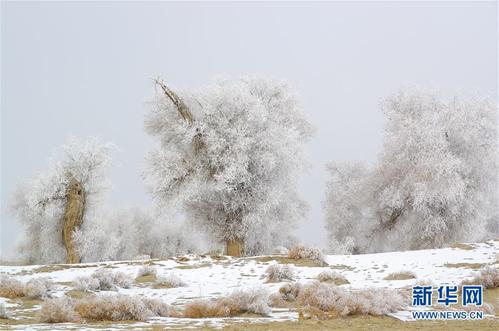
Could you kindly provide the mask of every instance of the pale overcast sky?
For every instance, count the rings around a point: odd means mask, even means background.
[[[1,251],[10,252],[22,228],[8,212],[7,200],[18,182],[46,167],[47,157],[71,135],[99,135],[119,146],[116,161],[121,165],[112,170],[111,177],[114,187],[109,200],[115,206],[147,204],[151,201],[141,179],[145,155],[154,142],[143,132],[143,120],[153,89],[151,78],[161,75],[172,86],[185,87],[204,85],[215,75],[255,74],[287,79],[298,88],[303,106],[317,129],[315,137],[308,147],[312,168],[303,180],[302,193],[311,206],[307,221],[301,225],[298,235],[304,242],[321,247],[326,244],[322,205],[327,177],[324,166],[330,161],[351,159],[373,161],[380,148],[383,134],[383,117],[379,107],[380,100],[403,86],[439,87],[444,90],[481,91],[497,99],[498,40],[497,23],[497,4],[493,2],[441,2],[397,3],[393,2],[271,3],[119,3],[25,3],[1,2]]]

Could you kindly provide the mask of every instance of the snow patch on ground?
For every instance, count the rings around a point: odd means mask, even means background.
[[[89,276],[95,271],[102,268],[125,273],[135,278],[140,268],[147,263],[156,266],[157,278],[174,272],[187,285],[183,287],[153,289],[150,283],[135,284],[129,289],[118,288],[119,293],[160,299],[169,304],[179,306],[196,299],[216,298],[230,294],[236,289],[265,287],[270,293],[276,293],[283,283],[265,283],[265,270],[277,261],[262,262],[259,258],[238,258],[189,255],[182,258],[173,258],[161,260],[128,261],[93,263],[74,265],[34,266],[0,266],[0,274],[6,274],[24,282],[37,277],[47,277],[57,284],[53,296],[60,297],[72,289],[71,282],[82,276]],[[326,270],[333,270],[340,273],[351,283],[340,286],[357,289],[370,287],[407,288],[423,281],[428,281],[433,284],[451,284],[458,285],[462,280],[472,277],[480,267],[488,265],[497,265],[497,255],[499,251],[499,241],[490,241],[485,243],[467,244],[470,249],[450,248],[360,255],[330,255],[325,257],[329,266],[317,267],[294,266],[295,280],[304,283],[314,280],[318,274]],[[145,325],[158,324],[168,328],[220,327],[227,323],[256,323],[261,322],[294,320],[298,319],[298,313],[292,310],[274,308],[269,317],[243,317],[198,319],[176,318],[151,318],[147,323],[137,322],[132,325],[138,327]],[[5,325],[6,328],[47,330],[66,329],[82,329],[82,325],[74,324],[38,324],[34,318],[34,324],[26,325]],[[386,275],[402,271],[410,271],[416,274],[416,279],[398,280],[385,280]],[[0,302],[16,317],[14,308],[18,305],[14,299],[0,298]],[[407,310],[390,315],[403,320],[411,320],[409,301]],[[116,329],[131,325],[117,322],[111,325]],[[88,325],[83,329],[93,329]]]

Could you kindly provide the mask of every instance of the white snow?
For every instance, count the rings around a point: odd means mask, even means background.
[[[32,272],[43,266],[0,266],[0,273],[9,275],[24,282],[37,277],[47,277],[58,284],[53,296],[61,296],[73,287],[67,283],[73,281],[78,277],[91,275],[97,269],[107,267],[114,271],[120,271],[135,278],[139,269],[145,264],[154,263],[158,276],[165,276],[173,272],[187,285],[183,287],[162,289],[154,289],[145,284],[136,284],[130,289],[118,289],[119,293],[147,296],[161,299],[169,304],[182,305],[194,299],[205,298],[214,298],[229,294],[236,289],[263,287],[273,294],[283,283],[265,283],[265,269],[276,261],[262,262],[255,258],[232,258],[218,259],[207,256],[187,255],[188,260],[173,258],[162,260],[109,262],[81,264],[77,266],[59,265],[67,269],[45,272]],[[320,272],[333,269],[347,278],[350,284],[340,286],[355,288],[382,287],[398,288],[409,287],[424,280],[436,285],[443,284],[459,285],[463,279],[472,277],[476,271],[468,267],[456,267],[451,264],[464,263],[476,263],[486,265],[497,265],[499,241],[490,241],[485,243],[469,244],[473,249],[448,248],[360,255],[330,255],[326,257],[329,267],[314,267],[294,266],[296,281],[304,283],[312,281]],[[194,319],[174,318],[158,318],[148,320],[149,324],[165,324],[169,327],[180,327],[221,326],[227,322],[227,318]],[[297,320],[297,311],[274,308],[269,317],[244,317],[230,318],[230,322],[252,322],[290,320]],[[401,271],[411,271],[416,274],[417,279],[401,280],[383,280],[388,274]],[[52,329],[82,328],[72,324],[28,325],[37,329]],[[406,310],[391,315],[402,320],[410,320],[410,298]],[[0,298],[8,310],[15,305],[10,299]],[[11,325],[11,329],[27,329],[27,325]],[[114,323],[115,328],[120,328],[120,323]]]

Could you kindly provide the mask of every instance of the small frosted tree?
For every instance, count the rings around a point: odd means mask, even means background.
[[[358,187],[359,175],[341,179],[342,184],[356,189],[343,191],[335,185],[333,176],[326,204],[330,232],[333,239],[344,244],[336,247],[356,247],[363,251],[379,251],[438,247],[454,241],[477,240],[486,237],[486,224],[493,216],[497,208],[498,163],[497,124],[497,106],[484,98],[476,97],[446,99],[438,94],[414,91],[400,93],[387,99],[384,105],[387,122],[384,145],[376,166],[361,176],[368,178]]]
[[[32,178],[18,188],[13,197],[13,209],[25,227],[25,235],[20,247],[21,252],[28,263],[79,263],[81,258],[73,237],[75,233],[98,206],[101,194],[106,186],[105,171],[110,161],[111,144],[103,143],[95,138],[77,139],[73,138],[59,149],[59,158],[51,159],[48,171]]]
[[[311,129],[298,104],[296,96],[285,82],[258,78],[243,78],[234,80],[221,80],[203,89],[174,92],[162,83],[156,81],[161,90],[146,120],[146,131],[159,140],[160,146],[150,154],[147,177],[153,196],[161,205],[181,204],[188,220],[204,229],[216,239],[225,243],[227,255],[241,255],[249,232],[268,229],[275,233],[274,229],[279,228],[278,235],[286,236],[294,223],[303,217],[304,204],[296,192],[297,181],[305,166],[302,150],[303,145],[311,136]],[[272,238],[262,237],[260,245],[251,239],[251,251],[259,250],[258,246],[266,247]]]

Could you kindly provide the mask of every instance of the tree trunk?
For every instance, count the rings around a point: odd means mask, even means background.
[[[237,257],[243,256],[244,254],[244,243],[243,239],[238,238],[234,238],[236,239],[226,241],[226,255]]]
[[[63,219],[63,232],[62,230],[63,241],[67,252],[66,263],[72,264],[81,262],[81,258],[78,253],[73,240],[73,232],[80,227],[83,221],[85,202],[85,192],[83,187],[79,181],[78,182],[73,176],[70,180],[66,193],[66,204]]]

